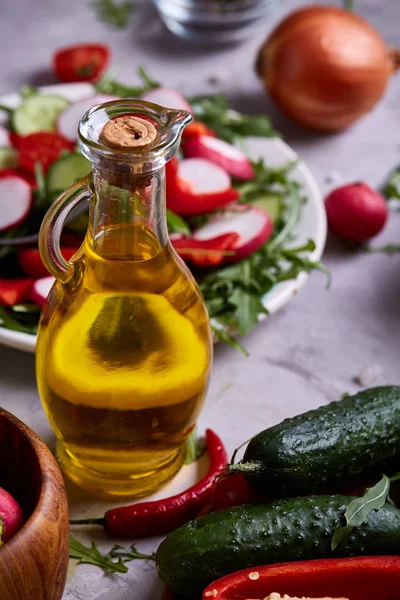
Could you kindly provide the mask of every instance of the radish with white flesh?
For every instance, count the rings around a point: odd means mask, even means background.
[[[75,142],[78,138],[78,128],[80,120],[85,113],[92,107],[111,101],[119,99],[117,96],[97,94],[80,100],[67,106],[60,114],[57,121],[57,129],[59,133],[72,142]]]
[[[41,307],[45,305],[48,296],[50,292],[52,287],[56,280],[53,276],[48,276],[39,279],[34,282],[31,289],[29,294],[31,301]]]
[[[250,180],[254,178],[255,174],[254,170],[250,162],[241,150],[225,141],[219,139],[208,135],[195,135],[185,138],[183,145],[183,151],[185,156],[190,157],[194,157],[206,159],[219,166],[232,176],[238,179],[246,180]]]
[[[141,99],[158,105],[164,107],[179,110],[185,110],[191,113],[193,109],[183,96],[179,93],[169,88],[161,87],[149,90],[141,95]]]
[[[0,543],[5,543],[20,529],[24,521],[24,516],[21,508],[12,495],[2,488],[0,488]]]
[[[256,251],[267,242],[271,235],[273,230],[273,222],[271,218],[265,211],[258,207],[254,207],[250,205],[241,205],[237,209],[227,210],[214,216],[202,227],[193,232],[193,238],[199,240],[207,240],[231,232],[237,233],[239,237],[238,241],[233,245],[234,256],[227,256],[225,262],[235,262],[244,258]]]
[[[231,183],[230,178],[226,171],[208,160],[200,158],[190,158],[179,161],[178,169],[178,178],[187,184],[191,192],[195,194],[217,194],[225,191],[231,187]]]
[[[7,175],[3,177],[0,176],[0,231],[6,231],[16,226],[25,220],[29,214],[32,206],[32,192],[31,187],[24,178],[17,175]]]
[[[0,146],[11,146],[10,136],[9,135],[9,131],[4,127],[0,125]]]

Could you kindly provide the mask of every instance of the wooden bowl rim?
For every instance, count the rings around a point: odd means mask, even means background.
[[[34,510],[17,533],[8,541],[4,545],[1,549],[2,553],[6,551],[13,552],[13,547],[26,542],[33,532],[38,531],[44,514],[54,506],[58,505],[60,498],[54,496],[52,488],[54,482],[61,485],[64,490],[65,488],[64,481],[61,472],[55,459],[48,447],[37,435],[33,430],[14,415],[3,408],[0,407],[0,417],[3,416],[17,427],[20,433],[27,439],[35,454],[38,460],[41,475],[40,480],[40,489]],[[66,491],[65,493],[65,503],[67,504]]]

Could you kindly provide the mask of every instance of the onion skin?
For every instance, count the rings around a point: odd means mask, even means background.
[[[397,68],[397,57],[391,53],[378,33],[370,24],[356,14],[331,6],[311,6],[299,10],[289,15],[272,33],[261,48],[257,57],[256,70],[274,101],[285,114],[299,123],[320,131],[332,131],[344,129],[370,111],[383,95],[391,75]]]

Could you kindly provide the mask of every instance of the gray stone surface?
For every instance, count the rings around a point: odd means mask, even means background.
[[[352,254],[330,239],[324,257],[333,274],[333,288],[326,292],[324,277],[318,274],[312,275],[303,291],[279,313],[260,325],[245,341],[251,355],[247,360],[231,348],[218,345],[208,402],[200,420],[200,431],[210,424],[221,432],[230,450],[259,430],[289,416],[338,398],[344,393],[360,389],[355,380],[356,375],[375,377],[377,384],[400,383],[400,256]],[[400,164],[400,77],[394,78],[384,100],[372,113],[346,132],[328,136],[311,134],[287,121],[271,106],[253,72],[255,52],[264,37],[263,33],[231,50],[212,50],[205,47],[193,47],[174,38],[164,30],[149,2],[136,0],[137,9],[130,28],[124,32],[112,31],[96,21],[88,2],[80,0],[0,0],[0,45],[2,60],[0,64],[0,94],[16,90],[24,83],[41,84],[53,82],[49,69],[50,54],[58,46],[88,40],[104,40],[113,48],[113,61],[122,65],[121,80],[136,82],[135,70],[139,64],[145,65],[153,76],[186,93],[220,90],[228,93],[234,106],[249,112],[268,111],[287,140],[310,166],[325,192],[336,184],[362,179],[373,185],[380,185],[390,169]],[[105,576],[93,566],[72,569],[64,600],[130,599],[151,600],[159,597],[161,587],[152,564],[133,563],[127,576]],[[0,403],[32,426],[50,445],[54,438],[41,408],[36,388],[33,356],[0,347]],[[356,0],[357,9],[380,29],[389,44],[399,44],[400,3],[396,0]],[[74,515],[101,513],[104,506],[71,489],[71,510]],[[393,214],[384,233],[376,240],[377,244],[399,241],[400,215]],[[289,9],[305,3],[297,0],[282,1],[265,25],[265,34]],[[176,486],[181,488],[198,475],[188,468],[178,479]],[[158,539],[139,544],[142,549],[156,548]],[[109,544],[99,531],[96,535],[102,547],[109,548]],[[216,77],[218,84],[210,83],[210,76]],[[88,541],[89,535],[83,534],[80,539]]]

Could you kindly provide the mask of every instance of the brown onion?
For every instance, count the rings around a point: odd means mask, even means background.
[[[389,51],[381,37],[371,25],[355,14],[339,8],[324,6],[311,6],[299,10],[288,16],[272,33],[259,51],[256,68],[272,98],[286,115],[303,124],[322,131],[340,130],[350,125],[371,109],[383,95],[391,75],[399,66],[399,51]]]

